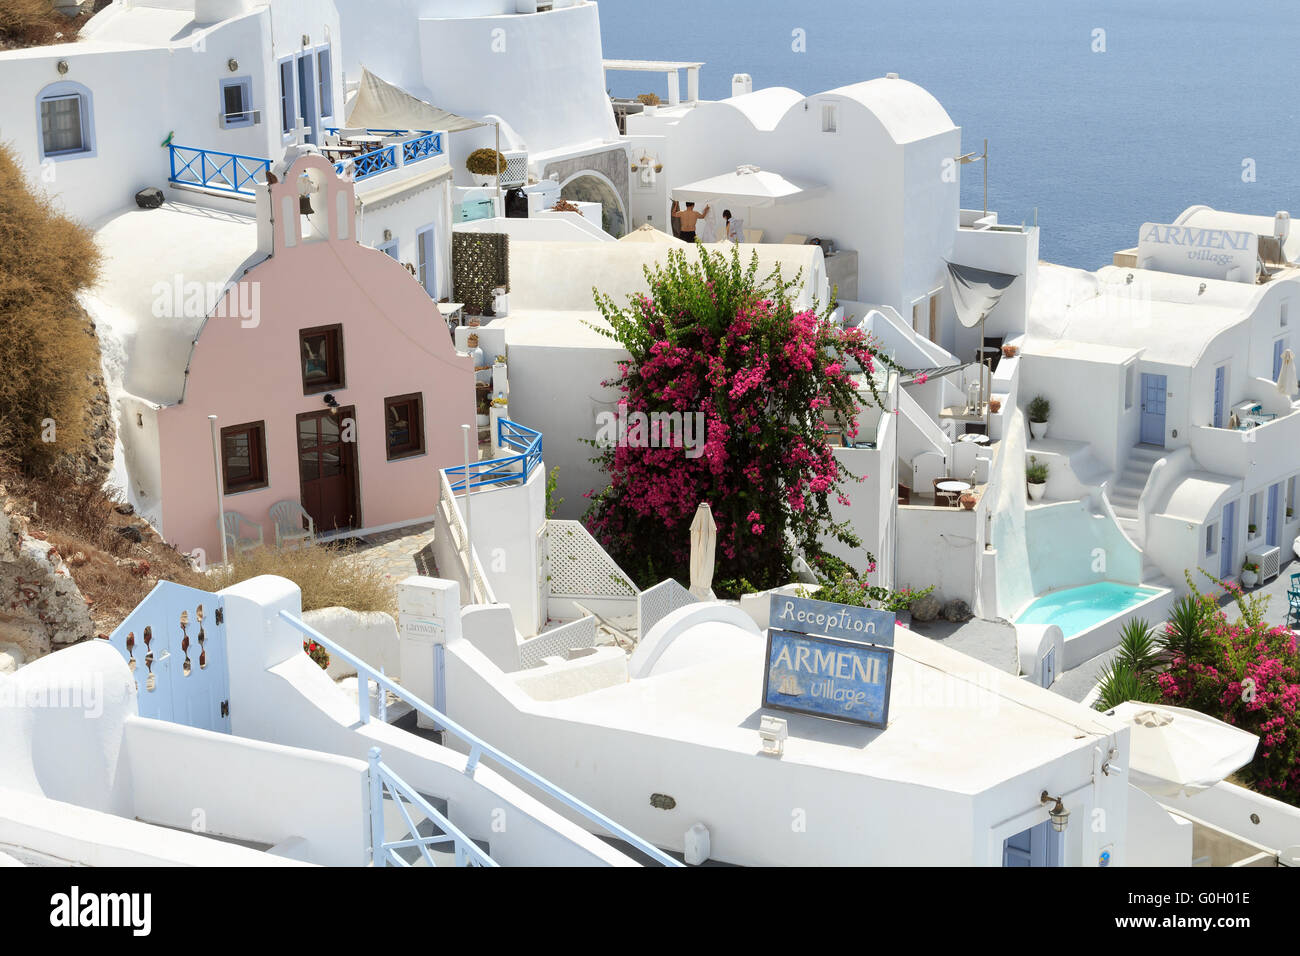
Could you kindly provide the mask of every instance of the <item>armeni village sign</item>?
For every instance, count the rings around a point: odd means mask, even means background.
[[[764,707],[884,728],[887,724],[894,651],[895,615],[883,611],[773,594],[770,613],[763,699]]]

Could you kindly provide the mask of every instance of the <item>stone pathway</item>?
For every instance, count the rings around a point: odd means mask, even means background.
[[[431,547],[434,534],[434,522],[411,525],[385,532],[365,535],[365,544],[359,547],[357,553],[347,559],[374,565],[397,582],[413,574],[437,576]]]

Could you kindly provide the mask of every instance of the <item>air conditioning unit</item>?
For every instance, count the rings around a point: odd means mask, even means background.
[[[522,186],[527,183],[528,173],[528,154],[526,150],[515,150],[502,152],[506,160],[506,168],[500,178],[500,186],[505,187]]]
[[[1260,549],[1248,550],[1246,556],[1247,560],[1259,566],[1259,580],[1261,584],[1277,577],[1280,570],[1280,548],[1275,546]]]

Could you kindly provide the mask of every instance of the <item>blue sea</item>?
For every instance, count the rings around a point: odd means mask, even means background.
[[[750,72],[756,88],[785,85],[809,94],[894,72],[930,90],[962,129],[964,150],[978,152],[989,139],[988,202],[1004,222],[1039,222],[1042,259],[1093,269],[1107,263],[1115,250],[1134,246],[1143,221],[1167,222],[1193,203],[1268,216],[1283,208],[1300,217],[1300,107],[1294,68],[1300,48],[1300,1],[1230,3],[1220,0],[748,0],[599,0],[605,57],[702,61],[701,95],[709,100],[728,97],[733,73]],[[666,95],[661,76],[610,73],[611,92],[627,96],[651,90]],[[981,168],[977,163],[963,168],[962,205],[978,209],[982,202]],[[804,30],[806,52],[793,52],[794,30]],[[1248,160],[1254,182],[1242,180]]]

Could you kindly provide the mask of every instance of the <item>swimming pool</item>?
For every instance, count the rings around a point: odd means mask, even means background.
[[[1014,619],[1016,624],[1053,624],[1058,626],[1067,640],[1122,612],[1134,607],[1161,593],[1158,589],[1106,581],[1049,592],[1036,598]]]

